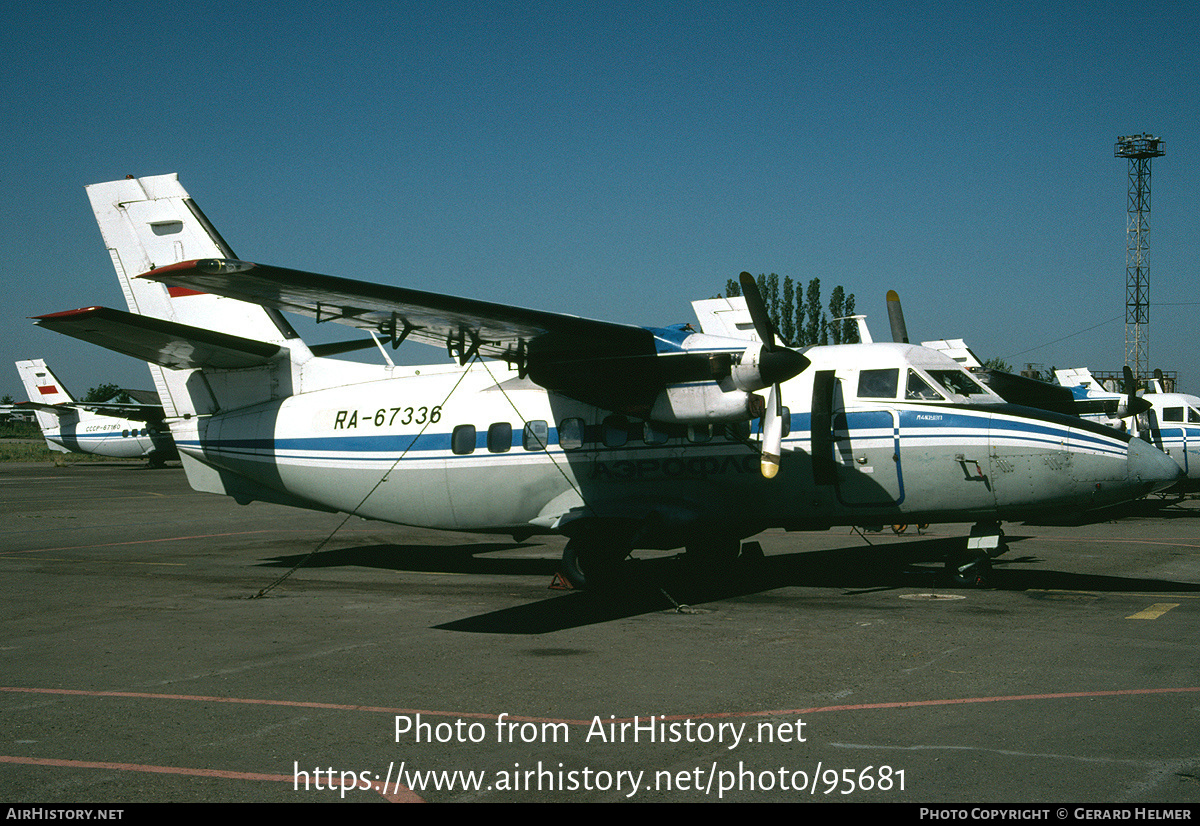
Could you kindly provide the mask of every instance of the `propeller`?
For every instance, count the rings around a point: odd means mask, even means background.
[[[757,373],[757,389],[768,388],[762,427],[761,472],[764,477],[773,478],[778,472],[780,462],[783,424],[781,415],[782,405],[781,383],[795,376],[808,366],[809,360],[795,350],[777,344],[776,332],[755,280],[748,272],[742,272],[739,279],[749,312],[761,344],[754,354],[749,347],[743,357],[743,362],[749,361]]]
[[[886,296],[888,312],[893,341],[897,343],[909,343],[903,312],[899,297],[896,291],[889,290]]]
[[[1137,385],[1131,368],[1126,364],[1123,369],[1123,387],[1126,397],[1117,405],[1116,418],[1125,418],[1139,415],[1146,412],[1152,408],[1152,404],[1147,400],[1137,396]]]
[[[1148,399],[1136,397],[1136,385],[1131,368],[1127,364],[1123,369],[1124,387],[1127,397],[1120,402],[1118,413],[1122,418],[1132,416],[1133,429],[1143,440],[1163,451],[1160,426],[1154,406]],[[1156,379],[1161,379],[1161,371],[1156,370]]]

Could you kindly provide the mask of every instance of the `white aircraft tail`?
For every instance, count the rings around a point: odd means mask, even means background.
[[[42,359],[17,361],[16,365],[30,401],[55,405],[74,402],[74,399]]]
[[[281,313],[258,305],[166,285],[136,276],[166,265],[203,258],[236,258],[231,249],[180,184],[175,174],[138,178],[132,178],[87,186],[89,199],[131,313],[285,347],[290,358],[282,358],[272,369],[290,373],[290,363],[310,360],[311,354]],[[261,388],[271,385],[262,381],[240,381],[228,375],[209,380],[194,369],[169,369],[153,364],[149,365],[167,417],[175,417],[237,407],[267,400]],[[278,376],[274,386],[289,385],[290,375]]]
[[[61,413],[47,410],[41,405],[69,405],[75,400],[42,359],[16,361],[16,365],[30,402],[40,405],[34,409],[35,417],[43,434],[58,431],[62,425],[63,419],[78,420],[78,411],[71,407],[64,407]],[[47,443],[56,450],[62,449],[47,439]]]

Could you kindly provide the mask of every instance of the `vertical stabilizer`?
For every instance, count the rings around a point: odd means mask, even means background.
[[[73,402],[73,398],[42,359],[17,361],[16,366],[20,375],[30,401],[56,405]]]
[[[15,363],[30,402],[42,405],[69,405],[75,400],[42,359],[16,361]],[[65,420],[70,423],[78,422],[78,412],[73,408],[64,408],[62,413],[51,412],[39,407],[34,409],[36,419],[49,447],[55,451],[65,452],[64,448],[53,441],[50,437],[59,433]]]
[[[166,285],[137,277],[160,266],[204,258],[233,258],[233,252],[180,184],[175,174],[98,183],[87,187],[88,196],[130,311],[138,314],[286,346],[294,362],[312,358],[306,347],[280,313],[251,303]],[[236,406],[262,400],[237,392],[221,392],[221,387],[199,387],[208,382],[192,370],[173,370],[149,365],[167,417],[210,412],[231,402]]]

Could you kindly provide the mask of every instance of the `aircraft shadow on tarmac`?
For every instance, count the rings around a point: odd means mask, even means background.
[[[304,554],[277,557],[261,564],[266,567],[290,568],[303,560],[302,568],[358,567],[402,571],[492,575],[545,575],[548,579],[558,571],[558,557],[536,558],[503,558],[479,556],[486,553],[515,549],[529,549],[532,545],[509,542],[451,545],[375,545],[328,550],[312,555],[306,562]]]
[[[439,625],[440,629],[475,633],[540,634],[655,612],[672,611],[704,613],[701,605],[730,598],[750,596],[792,586],[841,590],[848,597],[863,593],[903,589],[970,590],[950,584],[943,566],[946,560],[962,552],[963,538],[941,538],[746,558],[718,570],[696,566],[683,557],[636,558],[625,564],[620,583],[599,593],[568,593]],[[511,576],[546,575],[548,583],[558,569],[557,549],[545,558],[489,558],[480,554],[532,546],[509,543],[485,543],[454,546],[377,545],[333,550],[315,555],[303,565],[308,568],[358,566],[392,570],[424,571]],[[1200,584],[1029,568],[1043,559],[1011,552],[994,560],[988,588],[1003,591],[1085,591],[1107,593],[1200,592]],[[291,568],[301,557],[279,557],[265,564]],[[1013,547],[1026,537],[1008,536],[1007,543]]]
[[[1023,524],[1042,526],[1078,526],[1110,522],[1117,519],[1124,520],[1143,518],[1168,519],[1200,518],[1200,508],[1196,508],[1192,499],[1183,497],[1163,496],[1152,496],[1112,508],[1081,512],[1065,511],[1058,515],[1050,514],[1025,519]]]

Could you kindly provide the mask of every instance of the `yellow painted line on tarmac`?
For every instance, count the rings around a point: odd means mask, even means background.
[[[1141,611],[1127,617],[1125,619],[1148,620],[1156,619],[1164,614],[1173,608],[1178,607],[1180,603],[1156,603]]]

